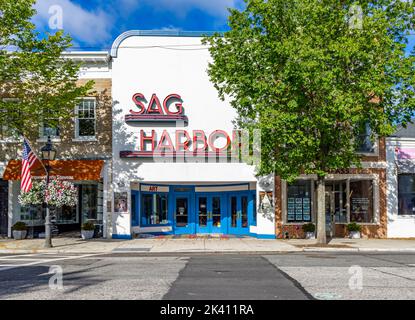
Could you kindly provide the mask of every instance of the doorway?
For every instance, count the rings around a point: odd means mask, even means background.
[[[325,188],[325,209],[326,213],[325,217],[326,229],[326,235],[331,238],[336,237],[336,224],[343,223],[347,223],[347,181],[331,181],[326,183]]]
[[[8,181],[0,180],[0,236],[7,236],[8,234]]]
[[[223,227],[222,220],[225,215],[225,210],[224,206],[223,195],[219,194],[202,194],[196,196],[196,211],[197,215],[196,220],[196,233],[223,233]]]
[[[184,195],[176,195],[174,199],[174,229],[176,234],[189,234],[193,233],[192,230],[191,211],[192,213],[191,203],[191,199],[190,195],[182,194]]]
[[[229,232],[232,234],[237,234],[241,235],[249,233],[249,223],[248,219],[249,203],[249,199],[248,194],[244,193],[240,193],[236,194],[230,194],[228,200],[229,209],[228,211],[230,216],[229,227]]]

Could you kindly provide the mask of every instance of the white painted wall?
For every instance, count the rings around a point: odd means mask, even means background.
[[[229,103],[221,101],[216,90],[210,81],[207,72],[208,63],[211,59],[207,47],[201,46],[201,38],[194,37],[142,36],[132,36],[121,42],[117,57],[113,58],[112,65],[112,94],[114,102],[113,115],[113,183],[114,190],[128,186],[133,182],[166,182],[170,183],[179,182],[187,183],[224,182],[256,182],[254,167],[239,163],[155,163],[138,159],[126,160],[119,157],[120,151],[139,151],[139,145],[141,128],[149,134],[153,128],[159,138],[165,129],[170,132],[172,139],[176,129],[184,129],[190,133],[194,130],[204,130],[207,135],[218,129],[226,131],[230,136],[234,127],[232,122],[236,116],[236,112]],[[156,127],[146,124],[134,125],[126,124],[124,118],[135,106],[131,99],[135,93],[143,93],[148,101],[155,92],[162,103],[165,97],[173,93],[179,94],[182,98],[186,114],[189,120],[188,126],[175,128],[161,125]],[[275,234],[274,221],[258,217],[257,233],[270,234]]]
[[[387,236],[390,238],[415,237],[415,216],[404,216],[398,215],[398,164],[399,166],[399,171],[403,173],[415,173],[412,166],[399,165],[399,163],[395,161],[395,147],[406,148],[415,148],[415,139],[395,138],[389,138],[386,140],[387,154],[387,213],[388,217]]]

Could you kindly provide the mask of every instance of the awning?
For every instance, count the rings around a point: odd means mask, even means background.
[[[83,180],[94,181],[99,181],[101,178],[101,172],[104,164],[104,160],[56,160],[50,162],[51,171],[50,176],[58,176],[64,180],[85,181]],[[4,180],[20,180],[21,172],[21,160],[10,160],[4,172],[3,177]],[[38,160],[31,169],[32,177],[45,177],[46,175],[44,168]]]

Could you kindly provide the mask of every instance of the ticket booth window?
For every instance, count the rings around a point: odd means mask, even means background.
[[[142,197],[142,212],[141,217],[142,221],[142,225],[164,225],[169,223],[168,218],[168,201],[167,194],[144,194]]]

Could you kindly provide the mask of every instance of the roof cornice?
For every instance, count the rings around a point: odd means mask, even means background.
[[[133,36],[142,36],[165,37],[200,37],[211,36],[215,34],[223,34],[223,32],[201,31],[187,31],[165,30],[131,30],[123,33],[117,37],[113,44],[110,53],[111,58],[116,58],[118,54],[118,50],[121,43],[126,39]]]

